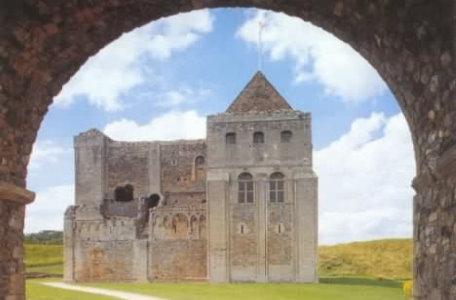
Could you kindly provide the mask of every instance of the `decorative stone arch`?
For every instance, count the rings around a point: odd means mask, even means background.
[[[206,239],[206,233],[207,235],[206,228],[206,216],[204,215],[200,215],[199,220],[199,235],[200,239]]]
[[[8,234],[0,237],[0,244],[6,246],[0,257],[5,271],[0,276],[0,293],[7,298],[24,299],[22,256],[14,253],[22,253],[22,238],[24,205],[33,200],[33,194],[25,190],[26,169],[39,126],[54,96],[88,58],[123,33],[162,17],[206,7],[255,7],[284,12],[311,22],[330,32],[349,44],[372,64],[390,87],[403,111],[412,133],[418,172],[413,184],[417,192],[414,202],[415,212],[414,224],[415,252],[415,294],[417,299],[437,299],[444,300],[456,298],[456,258],[450,254],[456,253],[455,232],[455,206],[454,189],[456,185],[456,110],[455,45],[456,35],[454,27],[455,3],[448,0],[422,1],[418,0],[386,1],[314,0],[291,1],[247,0],[182,0],[88,1],[58,2],[50,0],[32,1],[0,1],[0,225],[0,229]],[[440,230],[425,230],[432,227]]]
[[[187,215],[182,213],[178,213],[173,216],[172,223],[172,227],[175,239],[187,239],[189,235],[189,219]]]
[[[206,158],[204,155],[200,154],[201,155],[198,155],[194,158],[192,168],[192,181],[196,181],[205,179],[205,172],[206,162]]]
[[[199,237],[199,220],[197,216],[193,215],[190,218],[190,223],[189,230],[190,234],[189,234],[191,238],[196,239],[200,238]]]

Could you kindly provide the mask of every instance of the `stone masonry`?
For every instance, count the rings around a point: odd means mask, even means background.
[[[66,210],[64,226],[65,280],[79,282],[104,281],[205,280],[220,282],[239,281],[316,282],[317,216],[317,179],[312,169],[310,114],[294,111],[266,79],[262,73],[258,72],[225,113],[208,117],[208,134],[206,140],[160,142],[115,142],[94,128],[75,137],[76,202]]]
[[[366,1],[344,0],[178,0],[114,0],[94,1],[16,0],[0,2],[0,234],[0,294],[5,300],[24,299],[24,289],[22,233],[25,205],[33,200],[33,194],[25,190],[28,161],[38,129],[54,96],[87,59],[123,33],[160,18],[197,9],[221,7],[257,7],[285,13],[313,23],[346,42],[362,55],[380,74],[394,94],[408,122],[413,139],[417,169],[417,175],[413,183],[416,192],[414,226],[415,253],[414,258],[415,300],[456,300],[456,196],[456,121],[456,59],[456,0],[378,0]],[[299,40],[308,36],[295,36]]]

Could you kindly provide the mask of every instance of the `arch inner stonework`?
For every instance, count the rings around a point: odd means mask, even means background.
[[[417,193],[414,199],[414,227],[415,251],[414,270],[416,299],[448,300],[456,298],[456,202],[455,198],[456,176],[456,111],[455,90],[456,86],[455,67],[455,3],[450,0],[379,0],[365,1],[343,0],[155,0],[55,1],[51,0],[0,1],[0,246],[0,294],[7,299],[24,299],[24,288],[22,235],[25,205],[33,200],[33,193],[26,190],[27,163],[40,125],[54,96],[87,59],[123,33],[162,17],[196,9],[211,7],[255,7],[273,10],[299,17],[325,29],[349,44],[371,63],[391,88],[405,115],[412,133],[416,156],[417,172],[413,185]]]

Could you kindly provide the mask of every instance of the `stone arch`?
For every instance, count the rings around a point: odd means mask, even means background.
[[[199,222],[198,218],[194,215],[192,215],[190,219],[190,236],[193,238],[199,238]]]
[[[201,239],[206,239],[206,217],[205,215],[201,215],[199,218],[199,235]]]
[[[195,157],[192,168],[192,180],[194,181],[203,180],[205,179],[205,175],[206,159],[204,155],[199,155]]]
[[[10,224],[5,220],[24,217],[24,205],[32,201],[34,195],[25,189],[26,169],[39,126],[53,98],[87,58],[123,33],[162,17],[201,8],[216,7],[255,7],[284,12],[311,22],[330,32],[349,44],[373,65],[391,88],[405,115],[412,133],[417,163],[417,176],[413,184],[417,192],[415,199],[415,240],[423,242],[415,244],[415,293],[422,299],[456,299],[455,283],[456,271],[446,266],[456,264],[456,259],[448,254],[456,252],[456,245],[452,244],[447,252],[444,238],[435,233],[422,234],[427,226],[437,220],[442,228],[454,228],[456,221],[444,216],[452,214],[453,191],[456,185],[456,122],[452,122],[456,115],[455,42],[455,33],[453,27],[454,3],[450,1],[347,1],[335,0],[319,1],[313,0],[291,1],[241,0],[123,1],[79,1],[70,3],[45,0],[39,2],[18,0],[0,2],[0,25],[2,36],[0,43],[0,184],[0,205],[3,212],[1,227],[8,235],[0,238],[0,243],[8,246],[2,255],[6,272],[0,286],[5,295],[20,299],[24,297],[21,282],[16,272],[22,258],[13,256],[14,249],[21,248],[23,224]],[[433,253],[429,253],[423,240],[432,240],[438,249]]]
[[[183,214],[179,213],[175,215],[174,216],[172,222],[172,229],[174,234],[174,238],[179,239],[186,239],[188,238],[189,230],[189,222],[187,216]]]

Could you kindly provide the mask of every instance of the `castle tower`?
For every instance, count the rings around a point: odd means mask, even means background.
[[[208,245],[208,279],[213,282],[246,281],[269,282],[269,281],[316,282],[317,244],[318,231],[317,178],[312,168],[311,114],[294,110],[269,82],[262,73],[258,72],[224,113],[207,117],[207,187]]]

